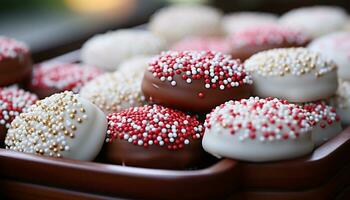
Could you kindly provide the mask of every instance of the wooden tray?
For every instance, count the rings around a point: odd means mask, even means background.
[[[307,157],[294,160],[271,163],[247,163],[224,159],[205,169],[183,171],[169,170],[148,169],[63,159],[48,158],[0,149],[0,176],[5,186],[0,187],[2,194],[11,195],[20,195],[12,190],[7,190],[8,186],[19,184],[21,188],[33,188],[32,192],[40,190],[46,194],[51,188],[62,191],[68,191],[73,194],[77,192],[93,195],[111,197],[119,197],[157,199],[222,199],[226,198],[239,199],[259,199],[268,197],[268,199],[290,199],[290,197],[328,199],[344,191],[345,187],[350,185],[350,157],[348,153],[350,149],[350,127],[340,134],[317,149]]]
[[[202,169],[183,171],[150,169],[113,165],[104,163],[88,162],[65,159],[57,159],[26,154],[3,149],[0,149],[0,194],[6,198],[17,199],[112,199],[122,198],[143,199],[267,199],[273,200],[310,199],[350,199],[350,155],[350,127],[331,140],[319,147],[310,155],[297,159],[279,162],[257,163],[240,162],[228,159],[224,159]],[[79,50],[56,58],[50,61],[78,62]]]

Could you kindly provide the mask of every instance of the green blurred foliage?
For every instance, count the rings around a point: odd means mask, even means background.
[[[34,8],[32,9],[39,8],[64,8],[64,1],[62,0],[0,0],[0,10],[5,12],[8,11],[18,10],[25,9],[29,9]]]

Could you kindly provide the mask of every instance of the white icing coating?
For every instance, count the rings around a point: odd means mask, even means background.
[[[280,160],[290,159],[311,153],[313,149],[313,143],[311,139],[311,135],[305,135],[295,140],[278,141],[268,142],[263,143],[257,140],[240,142],[237,135],[231,135],[224,131],[209,131],[204,134],[202,145],[203,143],[203,147],[206,151],[219,158],[224,157],[248,161],[256,162],[260,162]],[[240,135],[240,132],[236,133]]]
[[[350,125],[350,108],[348,107],[337,107],[337,112],[341,119],[341,123],[346,126],[349,125]]]
[[[100,67],[108,71],[112,71],[116,70],[121,62],[127,59],[131,58],[135,56],[146,55],[153,55],[158,53],[165,49],[166,45],[164,40],[157,37],[148,31],[144,30],[125,30],[111,31],[104,34],[97,35],[88,40],[82,47],[81,55],[81,59],[83,63]]]
[[[224,16],[222,21],[222,25],[224,30],[227,34],[231,34],[241,30],[243,29],[264,25],[270,25],[277,24],[277,19],[278,19],[277,15],[271,14],[273,13],[255,12],[236,12]]]
[[[336,122],[325,128],[321,128],[320,125],[315,126],[312,132],[312,139],[315,144],[315,146],[319,146],[327,141],[332,138],[339,134],[342,130],[341,124],[340,122]]]
[[[139,74],[131,73],[122,73],[118,72],[112,73],[107,73],[98,77],[93,80],[89,82],[81,89],[80,94],[83,97],[89,100],[96,105],[103,111],[107,114],[121,111],[130,107],[141,106],[145,104],[144,97],[141,91],[141,83],[142,79]]]
[[[115,72],[119,73],[118,72],[127,74],[130,73],[136,73],[134,74],[142,79],[145,71],[148,69],[149,65],[149,63],[153,60],[154,56],[139,56],[126,60],[121,63],[117,71]]]
[[[339,80],[339,86],[337,91],[336,96],[333,103],[334,103],[338,114],[340,117],[342,124],[347,125],[349,125],[350,123],[350,82],[346,81]]]
[[[333,72],[327,74],[320,77],[317,77],[312,74],[305,74],[301,76],[294,76],[289,74],[284,76],[279,76],[265,77],[255,73],[251,73],[253,79],[254,85],[254,93],[261,97],[275,97],[288,100],[288,101],[301,103],[302,102],[316,101],[317,100],[325,99],[334,95],[338,85],[336,79],[337,81],[337,76],[336,71],[331,71]]]
[[[293,102],[303,102],[314,101],[330,97],[334,94],[338,86],[337,79],[336,65],[330,60],[322,58],[318,53],[310,51],[304,48],[284,48],[280,49],[275,49],[261,52],[254,55],[245,62],[246,70],[251,72],[255,89],[255,94],[262,97],[269,97],[271,96],[287,100]]]
[[[149,29],[155,34],[165,39],[168,43],[172,43],[189,36],[206,36],[217,35],[221,33],[221,12],[214,8],[202,5],[176,5],[161,9],[153,15],[150,21],[149,25]]]
[[[282,25],[284,25],[304,31],[311,37],[314,38],[336,31],[342,29],[347,20],[347,16],[346,12],[343,8],[332,6],[313,6],[311,7],[307,7],[299,8],[291,10],[283,15],[281,17],[279,21]]]
[[[319,52],[323,56],[328,58],[334,60],[338,67],[338,76],[344,80],[350,80],[350,32],[336,32],[316,39],[311,42],[308,47],[311,50]]]
[[[314,103],[306,103],[301,106],[304,109],[308,112],[308,117],[307,118],[309,119],[310,123],[313,127],[312,134],[312,140],[314,141],[315,145],[315,146],[319,146],[340,133],[342,129],[339,116],[337,114],[335,108],[326,104],[325,102],[316,102]]]
[[[55,94],[40,101],[28,108],[28,110],[19,116],[11,123],[11,127],[8,132],[5,141],[6,147],[12,150],[28,153],[56,157],[61,157],[82,160],[93,160],[101,150],[104,141],[107,128],[107,119],[103,112],[90,102],[70,92],[62,92],[64,93]]]
[[[346,31],[350,31],[350,18],[349,16],[347,21],[344,25],[343,30]]]
[[[213,110],[211,114],[207,116],[207,119],[205,124],[206,128],[204,135],[202,144],[204,149],[208,152],[218,157],[225,157],[249,161],[260,162],[288,159],[304,155],[309,153],[313,150],[314,144],[311,137],[311,132],[312,128],[308,120],[306,111],[302,109],[297,105],[275,99],[262,99],[252,97],[238,101],[229,101]]]

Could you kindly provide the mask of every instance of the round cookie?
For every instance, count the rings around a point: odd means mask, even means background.
[[[339,134],[342,130],[340,119],[336,112],[335,108],[332,107],[327,105],[323,102],[318,102],[314,103],[306,103],[302,105],[302,108],[307,111],[309,116],[308,117],[310,121],[310,124],[314,127],[312,131],[312,138],[315,144],[315,146],[319,146],[333,137]]]
[[[147,106],[130,108],[119,113],[115,113],[108,115],[108,124],[106,152],[106,157],[107,161],[124,165],[153,168],[182,169],[195,166],[203,159],[204,152],[201,145],[201,139],[204,132],[204,128],[197,119],[196,117],[187,115],[183,112],[164,107],[157,105],[145,105]]]
[[[251,97],[248,99],[243,99],[239,101],[229,101],[213,110],[207,117],[205,124],[205,131],[202,143],[204,149],[209,153],[216,156],[255,162],[262,162],[289,159],[305,155],[312,152],[314,145],[311,136],[311,132],[312,128],[307,118],[306,112],[296,104],[291,104],[284,100],[279,100],[275,98],[260,99],[257,97]]]
[[[186,38],[174,44],[171,48],[171,50],[176,51],[214,51],[229,54],[231,53],[231,46],[229,42],[230,41],[225,38],[219,37],[189,37],[191,38]]]
[[[11,122],[15,119],[15,117],[19,115],[20,113],[25,112],[28,107],[33,104],[39,99],[36,95],[26,91],[25,90],[14,87],[3,87],[5,88],[0,88],[0,147],[4,147],[4,142],[7,131],[10,127]]]
[[[88,65],[96,66],[108,71],[112,71],[116,70],[121,62],[127,59],[131,58],[135,56],[148,55],[152,55],[157,54],[167,47],[164,40],[157,37],[148,31],[144,30],[128,29],[123,30],[111,31],[104,34],[97,35],[88,40],[83,46],[81,52],[81,58],[82,62]]]
[[[346,81],[339,80],[339,86],[337,91],[336,96],[333,100],[333,103],[340,118],[343,125],[346,126],[350,124],[350,82]]]
[[[231,45],[231,54],[233,58],[238,58],[242,60],[246,60],[247,59],[254,54],[261,51],[277,48],[296,47],[301,47],[306,45],[309,41],[308,36],[299,31],[294,30],[289,28],[277,25],[260,25],[262,26],[257,26],[245,28],[238,31],[231,35],[229,40]]]
[[[26,83],[30,78],[32,71],[32,61],[29,49],[26,44],[7,37],[0,36],[0,87],[18,83]]]
[[[149,67],[148,65],[154,58],[154,56],[136,56],[121,63],[116,73],[122,73],[127,74],[132,73],[136,76],[142,79],[143,76],[145,72],[148,68]]]
[[[331,97],[335,92],[338,86],[336,66],[334,62],[324,58],[319,54],[304,48],[283,48],[279,49],[274,49],[257,53],[247,60],[245,62],[246,70],[250,72],[253,78],[254,84],[254,91],[257,96],[264,97],[275,97],[293,102],[305,102],[314,101]]]
[[[100,151],[106,136],[107,126],[107,121],[103,112],[90,102],[70,92],[67,91],[62,93],[56,94],[39,101],[35,104],[31,106],[24,112],[15,118],[11,124],[11,128],[8,131],[5,142],[6,148],[21,152],[47,156],[56,157],[61,157],[80,160],[85,160],[89,161],[94,159]]]
[[[221,19],[222,15],[220,11],[214,8],[202,5],[176,5],[161,9],[154,14],[151,18],[149,25],[150,31],[159,36],[163,38],[170,44],[175,42],[186,37],[193,36],[211,36],[221,34]]]
[[[281,16],[279,23],[286,26],[304,31],[311,37],[314,38],[342,29],[347,20],[347,16],[346,12],[343,8],[334,6],[314,6],[310,7],[306,7],[294,9],[288,12]]]
[[[232,59],[231,56],[217,52],[207,51],[198,52],[194,51],[186,51],[182,52],[171,51],[164,52],[150,64],[150,68],[145,73],[142,85],[142,90],[148,102],[175,108],[181,110],[197,113],[205,113],[224,102],[231,99],[238,99],[250,97],[251,92],[251,87],[252,81],[250,75],[246,72],[244,67],[239,60]]]
[[[89,81],[102,74],[101,70],[97,68],[78,64],[68,63],[53,62],[51,63],[45,63],[37,65],[34,69],[32,79],[28,87],[29,90],[37,94],[40,98],[44,98],[53,94],[56,93],[62,92],[67,90],[72,91],[75,93],[78,93],[82,86]]]
[[[350,80],[350,32],[336,32],[338,33],[333,33],[316,39],[311,42],[308,47],[310,50],[319,52],[323,56],[333,60],[337,65],[338,67],[338,77],[344,80]]]
[[[119,112],[130,107],[141,106],[145,104],[144,97],[141,92],[141,83],[142,79],[137,74],[131,73],[122,73],[117,72],[113,73],[107,73],[98,77],[91,81],[86,84],[80,91],[80,95],[93,103],[103,111],[107,114],[112,113]]]
[[[278,24],[277,23],[278,19],[278,16],[274,14],[270,13],[260,12],[234,12],[223,17],[222,24],[224,30],[226,34],[230,35],[235,32],[240,31],[243,29],[261,26]]]

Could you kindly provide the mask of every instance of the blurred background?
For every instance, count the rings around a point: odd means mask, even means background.
[[[281,14],[291,9],[303,6],[318,5],[335,5],[343,7],[349,12],[350,8],[350,0],[25,0],[0,0],[0,35],[11,37],[21,40],[29,44],[32,50],[33,56],[36,62],[80,48],[81,44],[94,34],[103,32],[113,29],[132,27],[146,23],[151,15],[158,9],[172,3],[203,3],[211,5],[222,10],[226,13],[236,11],[263,11]]]

